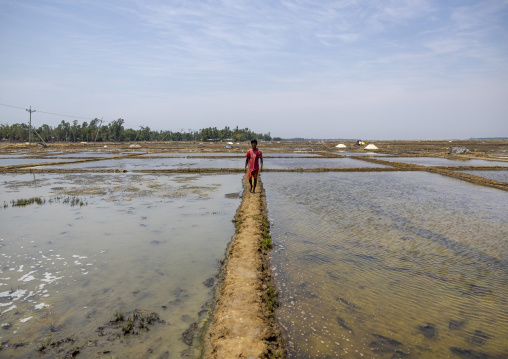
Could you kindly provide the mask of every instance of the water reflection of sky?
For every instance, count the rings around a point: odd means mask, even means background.
[[[98,157],[96,158],[107,157],[117,156],[120,154],[116,153],[106,153],[92,152],[90,153],[76,153],[58,154],[54,154],[46,156],[48,157],[71,158],[93,158]]]
[[[118,169],[128,171],[150,169],[165,169],[198,168],[228,168],[239,169],[244,167],[245,162],[244,158],[232,158],[218,159],[212,158],[208,159],[200,158],[152,158],[154,157],[140,158],[136,157],[134,158],[116,159],[70,164],[66,165],[62,168],[83,169]]]
[[[386,156],[386,154],[371,152],[353,152],[343,151],[339,151],[335,153],[337,153],[341,155],[348,156]]]
[[[268,169],[287,169],[302,168],[306,169],[323,168],[336,168],[369,167],[387,167],[389,166],[379,165],[349,158],[300,158],[296,159],[290,158],[275,158],[265,162],[264,167]]]
[[[16,165],[29,164],[50,163],[55,163],[59,162],[68,161],[67,159],[52,158],[48,158],[44,157],[45,158],[16,158],[0,159],[0,166],[9,166]]]
[[[508,166],[508,162],[498,161],[492,161],[475,159],[463,160],[457,160],[444,158],[422,157],[392,157],[388,158],[383,158],[383,160],[399,162],[417,164],[427,166]]]
[[[290,342],[290,357],[299,358],[344,357],[348,358],[433,357],[454,357],[454,353],[475,353],[476,357],[502,357],[507,355],[508,319],[508,271],[507,212],[508,194],[504,191],[478,186],[433,174],[418,172],[378,173],[304,173],[294,176],[277,173],[264,173],[263,180],[268,202],[268,211],[272,224],[271,233],[276,247],[271,260],[281,301],[277,314]]]
[[[460,172],[474,175],[502,182],[507,182],[508,184],[508,171],[460,171]]]
[[[126,311],[140,309],[155,311],[169,324],[154,327],[151,339],[140,345],[144,350],[171,347],[177,354],[188,347],[181,342],[181,335],[192,322],[200,321],[198,314],[210,298],[210,290],[202,283],[217,273],[219,260],[223,257],[226,246],[234,232],[232,221],[240,200],[225,194],[241,192],[241,182],[238,175],[190,175],[80,174],[0,174],[0,190],[5,205],[1,208],[0,261],[0,320],[5,326],[0,335],[1,342],[40,341],[50,326],[65,327],[65,335],[82,338],[93,336],[97,328],[107,323],[116,310]],[[9,205],[10,200],[38,196],[46,200],[46,204],[15,207]],[[64,203],[65,197],[78,195],[87,204],[81,207]],[[26,350],[36,352],[35,346],[14,349],[20,355]],[[129,350],[127,346],[119,356],[125,358]],[[165,337],[164,343],[157,344],[156,337]]]
[[[234,157],[239,157],[243,156],[243,153],[238,153],[240,152],[234,153],[212,152],[169,152],[167,153],[148,153],[143,155],[143,157],[185,157],[190,157],[201,156],[206,157],[210,156],[229,157],[229,156]]]
[[[62,168],[85,169],[119,169],[128,171],[148,169],[171,169],[194,168],[220,168],[243,169],[245,165],[245,157],[223,158],[156,158],[152,157],[142,158],[137,158],[114,159],[62,165]],[[264,162],[263,168],[268,169],[289,169],[302,168],[306,169],[321,168],[340,168],[363,167],[387,167],[387,166],[365,162],[358,160],[347,158],[321,158],[317,157],[309,158],[301,157],[303,158],[267,158]]]

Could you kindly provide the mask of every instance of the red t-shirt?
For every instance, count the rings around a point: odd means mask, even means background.
[[[249,162],[248,169],[250,171],[259,170],[259,158],[262,158],[262,152],[257,147],[256,150],[250,149],[247,152],[245,156],[249,158]]]

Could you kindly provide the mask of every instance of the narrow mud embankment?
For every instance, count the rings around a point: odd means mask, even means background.
[[[236,232],[226,252],[226,258],[222,268],[221,277],[216,289],[213,316],[204,335],[204,344],[203,357],[216,359],[233,358],[285,358],[285,352],[281,333],[274,320],[274,309],[276,298],[275,292],[271,280],[270,268],[268,262],[268,252],[262,243],[265,238],[266,216],[266,207],[265,192],[259,179],[256,193],[249,193],[246,177],[243,181],[244,188],[243,199],[236,215]]]

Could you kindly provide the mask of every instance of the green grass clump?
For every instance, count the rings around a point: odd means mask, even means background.
[[[158,314],[150,311],[136,309],[131,313],[124,314],[123,312],[116,310],[113,316],[110,320],[110,324],[115,328],[121,329],[125,337],[129,334],[135,335],[139,334],[141,330],[148,331],[150,330],[150,325],[157,323],[164,323],[164,321],[159,318]]]
[[[54,337],[51,337],[46,340],[38,344],[38,351],[41,352],[42,352],[47,348],[53,345],[55,345],[55,341]]]
[[[262,234],[263,238],[262,243],[263,248],[269,250],[273,248],[272,237],[271,239],[270,230],[270,224],[266,216],[264,216],[262,222]]]
[[[134,320],[129,316],[123,328],[124,335],[129,333],[134,327]]]
[[[45,200],[39,197],[31,197],[33,198],[24,199],[12,200],[11,203],[13,207],[18,207],[30,205],[36,203],[41,206],[44,202],[45,204]]]
[[[266,301],[267,308],[271,316],[273,316],[276,308],[278,305],[278,292],[272,284],[269,284],[265,295],[265,303]]]
[[[61,197],[57,196],[49,199],[48,201],[50,204],[60,202],[66,204],[68,204],[73,207],[78,206],[83,207],[81,206],[89,205],[87,201],[78,197],[73,196]],[[40,197],[31,197],[33,198],[13,200],[10,202],[12,207],[23,207],[28,205],[35,204],[41,205],[46,203],[46,200]],[[3,207],[6,208],[10,205],[4,201]]]
[[[115,311],[113,318],[112,317],[111,322],[116,322],[125,320],[124,319],[124,313],[120,311],[116,310],[118,311]]]

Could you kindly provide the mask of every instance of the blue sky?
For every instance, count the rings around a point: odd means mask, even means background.
[[[77,118],[52,115],[43,112],[89,118],[102,118],[107,123],[122,117],[126,127],[148,126],[153,130],[197,130],[207,127],[237,126],[282,137],[388,139],[439,139],[508,136],[508,0],[479,1],[457,0],[345,0],[339,1],[317,0],[224,0],[220,1],[152,0],[109,1],[105,0],[0,0],[0,124],[28,122],[28,106],[40,111],[32,114],[32,123],[37,127],[44,123],[55,126],[62,121],[71,122]]]

